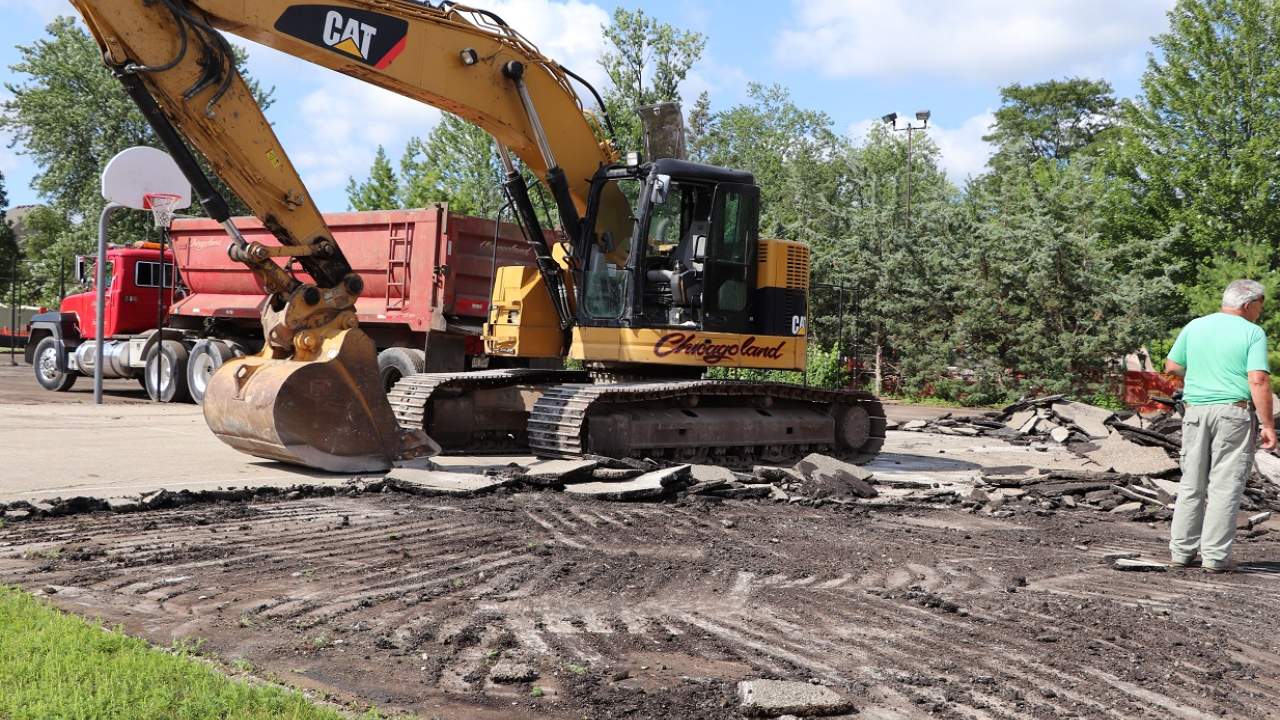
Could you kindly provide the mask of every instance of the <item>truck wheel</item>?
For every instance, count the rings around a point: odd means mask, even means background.
[[[144,372],[147,392],[152,401],[165,402],[187,402],[190,398],[188,391],[186,372],[189,354],[186,348],[182,343],[172,340],[165,340],[153,345],[146,358]]]
[[[59,343],[54,337],[45,337],[37,345],[33,355],[33,364],[36,380],[46,390],[61,392],[69,390],[74,384],[79,374],[59,371]]]
[[[423,372],[425,367],[425,352],[421,350],[398,347],[393,347],[382,350],[377,356],[380,378],[385,392],[389,392],[396,382],[406,376]]]
[[[215,371],[235,355],[232,350],[225,342],[213,339],[203,339],[194,344],[187,363],[187,385],[191,398],[197,405],[201,405],[210,379]]]

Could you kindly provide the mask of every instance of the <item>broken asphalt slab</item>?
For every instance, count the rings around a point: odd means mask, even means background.
[[[498,476],[490,476],[411,468],[395,468],[387,474],[383,481],[387,487],[407,493],[426,496],[435,495],[467,497],[490,492],[514,483],[514,478]]]
[[[1116,415],[1113,411],[1077,402],[1066,401],[1054,403],[1052,407],[1053,412],[1069,423],[1074,425],[1090,437],[1099,439],[1108,437],[1110,430],[1106,423]]]
[[[530,466],[520,474],[520,480],[527,484],[542,487],[550,487],[566,484],[591,481],[593,472],[601,465],[597,460],[575,459],[554,459],[550,460],[542,460]]]
[[[1164,450],[1157,447],[1139,445],[1126,439],[1120,433],[1113,433],[1105,438],[1094,450],[1082,452],[1085,457],[1099,465],[1102,469],[1129,475],[1162,475],[1178,470],[1178,463]]]
[[[1167,564],[1135,558],[1118,558],[1111,563],[1113,568],[1120,571],[1139,572],[1165,572],[1169,569]]]
[[[739,709],[745,716],[760,718],[774,718],[785,715],[801,717],[826,717],[850,712],[855,708],[850,701],[830,688],[805,682],[757,679],[741,681],[738,685]]]
[[[691,480],[691,465],[681,465],[648,472],[633,479],[614,482],[588,482],[566,485],[564,493],[575,496],[618,501],[655,499],[677,491],[687,486]]]
[[[877,496],[877,492],[868,481],[873,478],[873,473],[861,467],[814,452],[798,462],[795,467],[805,476],[804,493],[807,497],[820,498],[854,497],[869,499]]]

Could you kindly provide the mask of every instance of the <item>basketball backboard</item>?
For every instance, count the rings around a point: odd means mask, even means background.
[[[177,195],[178,199],[174,204],[175,209],[188,208],[191,203],[191,189],[188,182],[172,158],[166,152],[147,146],[137,146],[121,151],[108,162],[102,173],[102,194],[105,199],[130,208],[144,210],[149,209],[145,196],[152,193],[165,193]]]

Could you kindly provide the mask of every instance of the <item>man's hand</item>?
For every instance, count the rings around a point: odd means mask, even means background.
[[[1269,373],[1261,371],[1248,371],[1248,381],[1251,394],[1261,427],[1260,434],[1260,445],[1263,450],[1273,450],[1277,445],[1277,438],[1274,421],[1273,408],[1273,400]]]
[[[1277,435],[1274,427],[1269,427],[1263,426],[1260,431],[1260,447],[1264,450],[1271,450],[1277,447]]]
[[[1167,374],[1171,374],[1180,377],[1185,377],[1186,368],[1170,359],[1166,359],[1165,368],[1164,372]]]

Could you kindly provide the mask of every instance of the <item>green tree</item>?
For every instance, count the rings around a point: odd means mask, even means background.
[[[1280,234],[1280,216],[1274,209],[1280,190],[1280,6],[1269,0],[1180,0],[1169,13],[1169,30],[1153,38],[1155,48],[1142,78],[1142,95],[1122,106],[1124,126],[1112,152],[1113,171],[1123,183],[1123,192],[1113,205],[1115,229],[1140,242],[1152,238],[1168,238],[1186,303],[1201,307],[1200,299],[1219,293],[1229,272],[1253,272],[1260,279],[1280,266],[1275,240]],[[1274,334],[1280,330],[1280,317],[1273,313],[1267,317],[1267,329]]]
[[[1090,147],[1115,125],[1118,105],[1110,85],[1105,81],[1071,77],[1065,80],[1052,80],[1029,85],[1014,84],[1001,88],[1001,106],[995,113],[995,121],[991,132],[982,139],[997,146],[998,150],[992,161],[993,166],[1009,160],[1028,162],[1038,159],[1067,160],[1078,151]]]
[[[424,140],[417,138],[410,140],[400,161],[401,201],[405,207],[420,207],[436,202],[447,202],[455,212],[482,217],[494,217],[504,202],[500,185],[501,174],[492,137],[482,129],[454,115],[445,113],[441,121]]]
[[[748,89],[749,101],[716,113],[708,113],[702,103],[696,106],[697,134],[690,146],[690,156],[700,161],[752,172],[762,192],[762,227],[770,231],[781,225],[788,237],[807,240],[810,233],[828,231],[832,228],[821,228],[820,214],[814,214],[806,206],[824,199],[834,203],[836,185],[831,158],[845,148],[845,140],[832,130],[833,121],[825,113],[802,109],[795,104],[786,88],[776,85],[751,84]],[[800,226],[808,226],[808,233]]]
[[[1172,280],[1162,269],[1160,242],[1123,247],[1106,241],[1100,204],[1108,178],[1094,174],[1095,160],[1079,156],[1067,164],[1045,158],[1029,164],[1012,164],[1001,169],[999,183],[978,184],[969,200],[973,215],[973,239],[956,270],[962,308],[951,331],[952,364],[965,372],[971,385],[950,391],[974,393],[981,401],[997,401],[1025,392],[1073,392],[1091,394],[1105,388],[1117,368],[1116,361],[1161,333],[1168,319],[1159,310],[1175,292]]]
[[[349,178],[346,190],[351,208],[360,211],[393,209],[400,207],[400,188],[394,171],[388,159],[384,147],[378,145],[368,180],[359,183],[353,178]]]
[[[74,254],[87,253],[95,245],[97,220],[105,202],[100,193],[100,172],[107,161],[119,151],[135,145],[160,146],[150,128],[117,81],[103,65],[99,46],[74,18],[61,17],[48,24],[45,36],[27,45],[18,46],[19,61],[10,67],[14,79],[4,84],[11,97],[0,104],[0,129],[12,132],[14,144],[39,167],[32,185],[46,206],[30,223],[24,241],[26,258],[37,265],[57,268],[60,260],[69,267]],[[112,241],[125,242],[144,238],[154,232],[149,218],[141,213],[126,213],[113,222]],[[34,273],[39,299],[50,303],[57,297],[57,270],[50,273]],[[248,212],[246,206],[204,166],[236,213]],[[246,75],[246,80],[261,105],[270,106],[272,94]],[[243,54],[237,53],[237,65],[243,64]],[[190,212],[203,212],[196,204]]]
[[[879,122],[871,127],[860,145],[850,146],[839,158],[838,200],[827,213],[836,219],[830,238],[814,237],[809,241],[815,249],[814,280],[843,287],[857,298],[859,354],[872,378],[885,390],[912,388],[944,371],[948,363],[946,337],[961,306],[956,296],[956,269],[969,236],[958,204],[959,194],[940,167],[940,151],[924,132],[910,140]],[[830,292],[813,294],[820,313],[833,299]],[[907,184],[911,186],[908,211]]]
[[[680,100],[679,89],[692,66],[700,59],[705,48],[705,37],[696,32],[682,30],[662,22],[640,10],[631,11],[617,7],[609,25],[602,28],[609,47],[598,61],[610,80],[610,86],[604,94],[605,106],[614,126],[619,151],[642,150],[642,125],[635,108],[661,102]]]
[[[0,286],[0,302],[7,302],[11,294],[12,285],[18,280],[12,271],[21,256],[14,230],[7,216],[8,202],[3,173],[0,173],[0,276],[5,278],[4,284]]]

